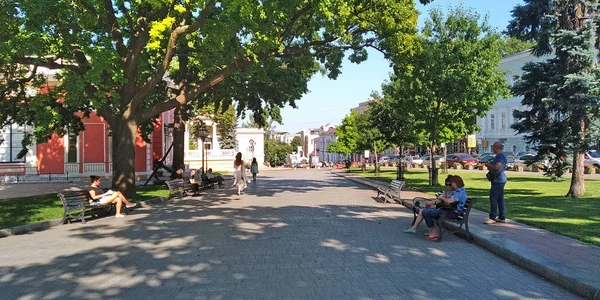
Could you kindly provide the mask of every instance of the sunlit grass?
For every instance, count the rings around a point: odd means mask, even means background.
[[[24,197],[5,199],[0,199],[0,228],[5,228],[55,219],[62,218],[63,214],[63,207],[61,202],[56,193]],[[168,196],[169,192],[167,186],[146,186],[146,187],[136,187],[137,195],[129,200],[133,202],[137,202],[151,199],[163,196]]]
[[[589,243],[600,245],[600,202],[600,178],[586,178],[586,191],[584,197],[577,199],[565,197],[570,185],[570,177],[555,182],[548,178],[534,174],[507,172],[509,181],[505,187],[505,196],[507,207],[507,217],[513,220],[574,238]],[[471,171],[449,170],[450,174],[460,175],[464,180],[469,197],[478,198],[476,208],[489,213],[489,190],[490,184],[485,177],[485,171]],[[411,169],[405,172],[405,180],[407,185],[424,192],[434,193],[444,188],[442,186],[430,187],[427,169]],[[372,170],[364,174],[358,169],[351,169],[350,172],[364,177],[388,182],[396,177],[396,169],[384,169],[377,177]],[[439,173],[439,178],[442,185],[447,174]]]

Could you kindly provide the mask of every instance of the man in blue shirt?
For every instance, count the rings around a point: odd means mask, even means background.
[[[494,159],[488,163],[486,163],[486,167],[496,176],[491,182],[490,195],[490,210],[489,219],[484,220],[484,223],[490,225],[499,222],[503,223],[506,222],[506,213],[504,197],[504,188],[507,181],[505,170],[508,159],[506,155],[502,152],[503,146],[501,142],[495,142],[492,147],[493,151],[496,155]]]

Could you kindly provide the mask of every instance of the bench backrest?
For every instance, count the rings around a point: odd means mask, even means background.
[[[172,191],[178,189],[183,188],[184,183],[183,180],[184,179],[174,179],[176,180],[166,181],[166,183],[169,189],[170,190]]]
[[[71,192],[59,193],[58,196],[61,200],[64,206],[69,207],[75,207],[88,203],[89,199],[89,192],[85,191],[82,191],[78,192]]]
[[[470,212],[476,201],[476,199],[472,198],[468,198],[467,201],[466,201],[462,211],[462,214],[457,217],[458,220],[461,220],[468,216],[470,213]]]
[[[394,180],[393,180],[390,185],[390,188],[397,190],[397,189],[401,189],[403,187],[404,183],[404,181]]]

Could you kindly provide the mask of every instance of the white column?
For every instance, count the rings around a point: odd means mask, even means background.
[[[190,130],[189,124],[186,124],[184,134],[184,151],[189,151],[189,143],[190,135],[189,128]],[[200,148],[200,143],[198,143],[198,144]]]
[[[217,126],[215,122],[213,122],[212,127],[212,132],[213,142],[212,140],[213,146],[213,150],[220,150],[220,146],[218,141],[217,132]]]

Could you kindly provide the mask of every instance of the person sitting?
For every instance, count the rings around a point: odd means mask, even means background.
[[[431,240],[437,240],[439,233],[435,227],[434,220],[435,218],[439,218],[443,212],[449,218],[456,218],[458,214],[463,208],[467,200],[466,190],[464,188],[464,183],[461,177],[455,174],[450,180],[452,190],[449,195],[444,195],[438,194],[435,198],[448,205],[448,207],[442,208],[427,208],[421,210],[413,226],[403,231],[406,233],[416,233],[416,230],[423,219],[426,223],[429,229],[426,239]],[[453,208],[455,204],[456,209]]]
[[[121,209],[124,202],[127,208],[131,208],[135,207],[138,203],[133,203],[128,201],[122,193],[118,191],[115,192],[111,190],[105,192],[99,187],[101,180],[99,176],[92,175],[90,176],[91,182],[91,186],[89,192],[90,199],[98,203],[98,205],[115,204],[116,208],[116,212],[115,217],[125,217],[121,213]]]
[[[192,192],[193,192],[192,196],[196,196],[200,195],[199,192],[199,190],[200,182],[196,180],[196,170],[192,169],[190,172],[190,176],[189,180],[191,185],[192,185]]]
[[[453,190],[452,186],[452,182],[451,180],[453,176],[454,175],[448,175],[446,179],[445,178],[445,183],[446,189],[439,192],[435,195],[444,195],[445,197],[449,197]],[[440,205],[444,206],[443,202],[437,199],[437,198],[432,200],[426,201],[426,208],[430,208],[434,206],[438,206],[439,207]]]
[[[224,179],[222,176],[218,175],[213,175],[212,172],[212,168],[209,168],[207,174],[206,172],[206,176],[209,181],[209,183],[217,183],[220,188],[223,185]]]

